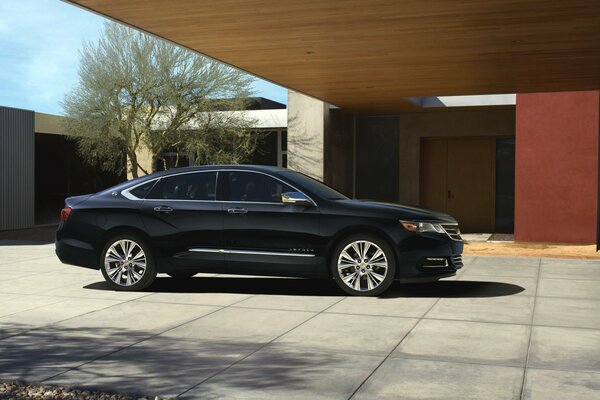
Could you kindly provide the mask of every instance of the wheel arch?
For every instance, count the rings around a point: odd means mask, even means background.
[[[108,242],[112,238],[121,235],[128,234],[132,234],[139,237],[144,241],[146,245],[150,246],[150,237],[141,229],[136,227],[130,226],[117,226],[109,229],[102,234],[98,248],[96,256],[100,267],[102,261],[101,259],[102,253]]]

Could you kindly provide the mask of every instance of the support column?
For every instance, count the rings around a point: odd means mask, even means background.
[[[329,105],[324,102],[294,91],[289,90],[288,95],[288,168],[292,169],[305,174],[322,181],[325,175],[324,168],[325,131],[327,122]]]
[[[518,94],[516,104],[516,160],[515,183],[515,237],[516,241],[586,243],[596,243],[598,187],[598,151],[600,99],[598,91],[581,92],[569,92]]]

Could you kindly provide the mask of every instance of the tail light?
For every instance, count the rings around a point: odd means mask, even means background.
[[[60,218],[62,222],[66,222],[66,221],[70,215],[70,214],[72,210],[70,207],[66,207],[62,209],[60,213]]]

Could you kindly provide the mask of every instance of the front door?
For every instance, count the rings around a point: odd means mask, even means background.
[[[421,206],[447,212],[457,219],[463,232],[494,232],[495,224],[495,151],[496,137],[465,137],[463,138],[423,138],[421,146]]]
[[[321,260],[316,251],[319,229],[319,212],[316,206],[285,205],[281,200],[281,193],[296,191],[285,183],[267,174],[247,171],[219,172],[219,187],[223,189],[220,195],[224,196],[224,244],[226,268],[232,271],[241,271],[252,270],[280,275],[314,272]]]
[[[144,217],[144,222],[152,240],[159,257],[166,257],[176,267],[183,267],[198,268],[208,271],[220,271],[224,264],[224,256],[219,250],[222,246],[222,232],[223,224],[222,203],[216,201],[216,172],[195,172],[175,175],[160,179],[146,197],[141,207]]]

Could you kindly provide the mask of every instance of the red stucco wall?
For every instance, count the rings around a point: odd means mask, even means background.
[[[515,240],[578,243],[592,243],[596,241],[598,177],[598,148],[600,100],[598,91],[518,94],[516,102],[516,160],[515,183]]]

